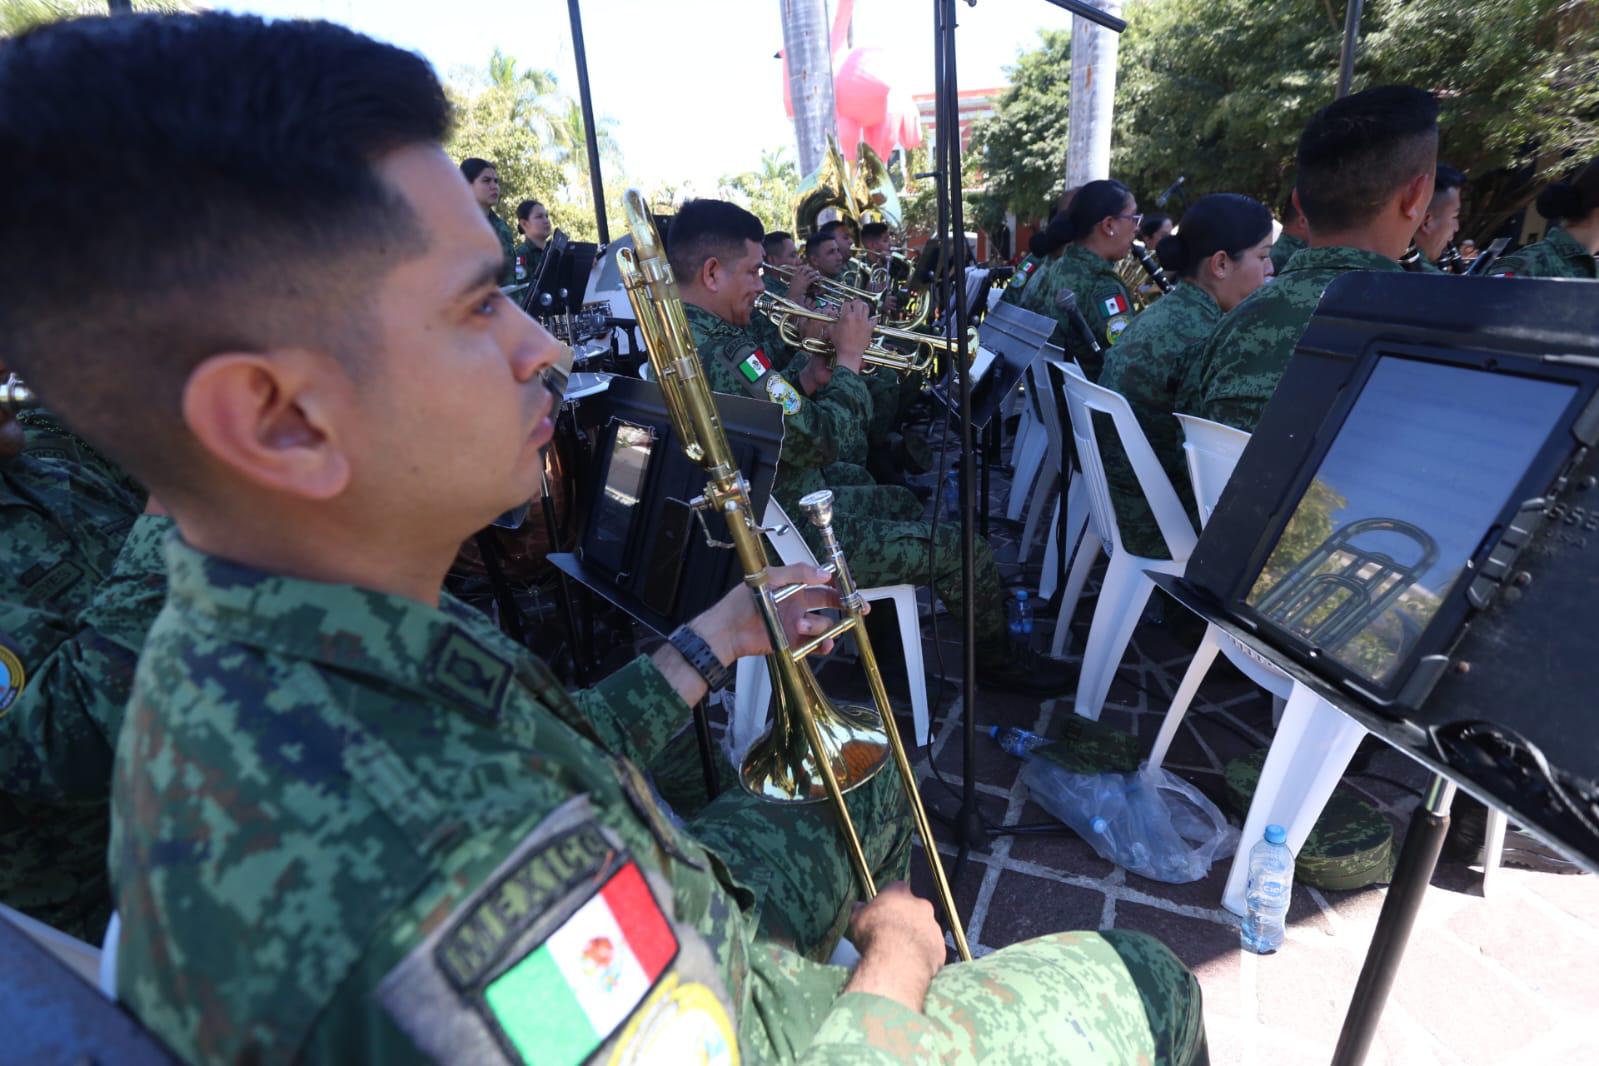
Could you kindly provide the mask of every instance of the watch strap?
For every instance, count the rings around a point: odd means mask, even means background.
[[[671,633],[668,641],[696,671],[704,680],[712,692],[726,687],[732,679],[731,671],[723,665],[705,640],[686,625],[681,625]]]

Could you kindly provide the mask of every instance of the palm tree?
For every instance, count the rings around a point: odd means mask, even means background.
[[[781,4],[785,54],[787,59],[800,171],[809,173],[817,168],[826,149],[826,136],[836,133],[829,20],[826,0],[777,0]]]

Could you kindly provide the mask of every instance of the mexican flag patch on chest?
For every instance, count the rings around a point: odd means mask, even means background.
[[[748,382],[752,383],[756,382],[771,369],[771,364],[762,349],[756,349],[738,364],[738,369]]]
[[[566,1066],[582,1062],[606,1040],[640,1003],[677,954],[678,941],[635,863],[629,862],[534,951],[486,986],[484,997],[495,1018],[524,1061]]]
[[[1110,315],[1125,314],[1129,309],[1128,301],[1119,294],[1104,299],[1102,306],[1105,314]]]

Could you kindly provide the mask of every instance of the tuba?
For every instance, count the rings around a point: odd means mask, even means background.
[[[843,603],[842,618],[823,634],[795,648],[788,644],[777,605],[804,586],[775,591],[770,585],[767,560],[745,482],[726,439],[661,241],[639,192],[627,190],[623,206],[635,246],[617,252],[618,265],[668,412],[688,458],[704,467],[709,478],[703,493],[691,506],[721,513],[774,651],[766,657],[773,693],[772,726],[749,752],[740,768],[740,783],[752,794],[769,802],[830,802],[863,893],[868,900],[877,893],[872,873],[845,802],[845,793],[871,779],[892,758],[900,774],[915,826],[927,854],[937,894],[962,960],[972,958],[905,749],[890,712],[888,699],[864,623],[863,603],[832,528],[832,492],[824,490],[803,497],[801,507],[822,536],[833,581]],[[846,634],[854,635],[876,708],[832,703],[823,693],[805,658],[827,641]]]
[[[852,190],[850,171],[835,138],[830,134],[827,139],[827,148],[816,170],[805,176],[792,201],[793,227],[796,238],[803,238],[815,232],[821,223],[821,214],[831,208],[856,231],[859,226],[859,209]]]

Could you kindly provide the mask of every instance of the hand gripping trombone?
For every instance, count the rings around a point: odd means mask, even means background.
[[[871,899],[877,891],[864,850],[845,803],[845,793],[869,781],[892,757],[900,775],[910,811],[929,863],[937,894],[961,960],[971,960],[969,948],[904,745],[900,739],[864,622],[863,603],[832,528],[832,492],[824,490],[801,498],[801,507],[820,532],[843,608],[841,619],[822,634],[795,648],[788,645],[777,604],[805,586],[792,586],[779,592],[771,589],[766,556],[744,478],[732,458],[662,244],[641,194],[631,189],[624,196],[624,209],[635,247],[618,251],[618,264],[656,377],[686,456],[705,467],[710,480],[694,507],[721,512],[774,650],[766,658],[772,681],[773,703],[770,731],[752,747],[739,771],[743,788],[765,801],[799,803],[830,801],[864,896]],[[854,636],[876,708],[832,703],[823,693],[805,658],[827,641],[846,634]]]

